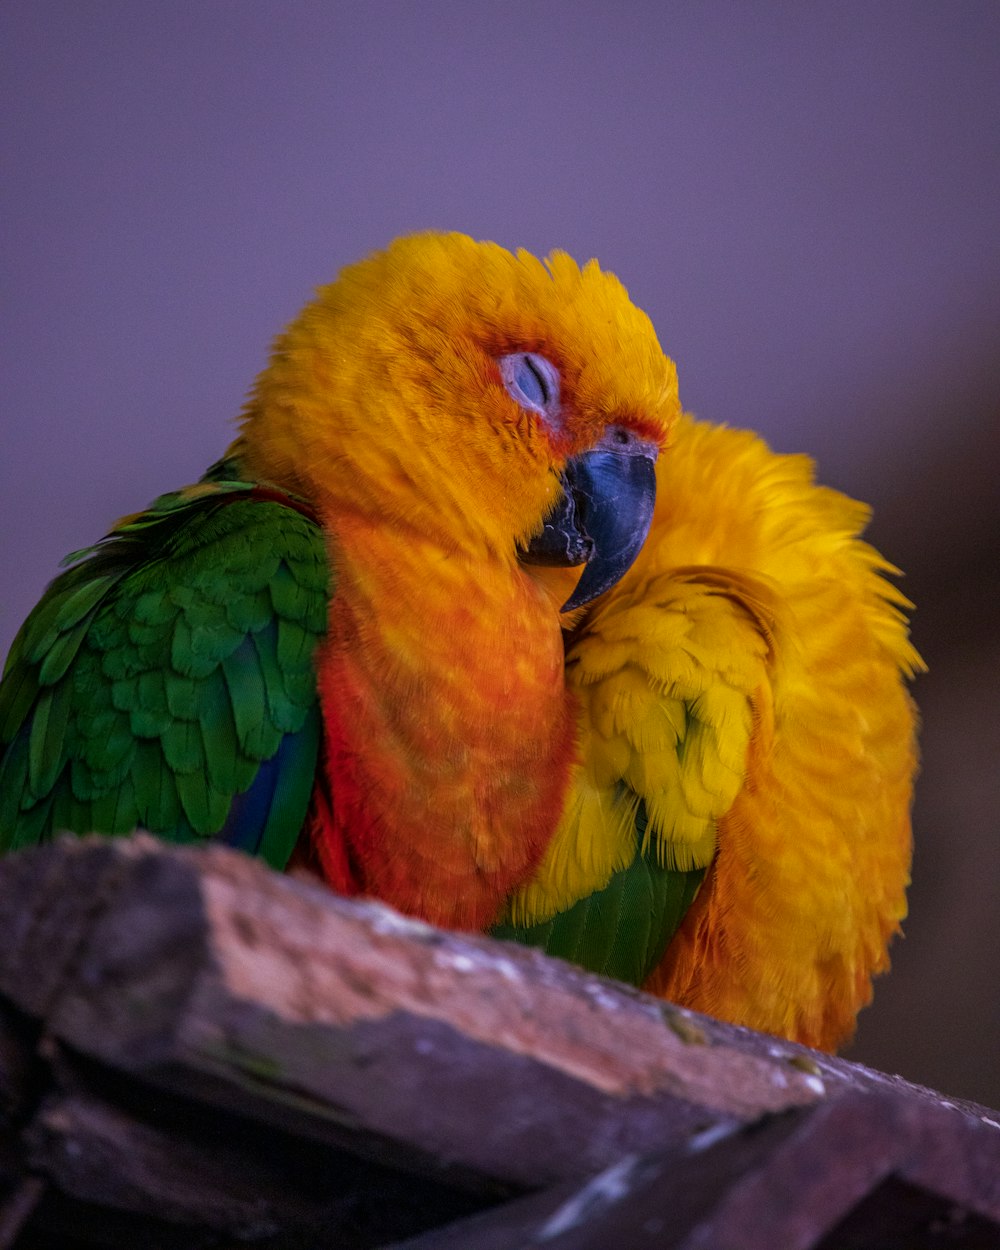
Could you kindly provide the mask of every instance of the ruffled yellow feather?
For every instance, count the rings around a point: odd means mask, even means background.
[[[923,666],[907,635],[904,597],[883,576],[896,571],[857,536],[869,516],[866,507],[815,483],[806,457],[775,455],[753,434],[710,426],[684,416],[658,469],[658,502],[650,537],[632,569],[578,625],[567,646],[567,681],[578,696],[579,761],[561,823],[535,878],[515,899],[513,916],[530,923],[601,887],[635,853],[632,817],[640,797],[649,815],[648,833],[662,862],[682,868],[713,865],[697,900],[648,987],[700,1011],[831,1048],[850,1034],[857,1010],[870,998],[871,975],[887,967],[886,946],[904,916],[910,859],[909,803],[916,762],[915,711],[901,680]]]

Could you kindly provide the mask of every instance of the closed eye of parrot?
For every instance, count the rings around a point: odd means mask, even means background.
[[[848,1037],[905,911],[916,720],[905,682],[921,664],[907,637],[905,600],[884,576],[896,571],[859,538],[868,510],[815,482],[807,458],[773,454],[757,436],[696,421],[680,410],[675,373],[649,322],[614,276],[556,252],[544,262],[457,234],[404,237],[325,286],[281,337],[247,404],[235,442],[202,479],[124,520],[52,583],[14,642],[0,687],[0,850],[40,843],[63,831],[125,834],[141,827],[172,841],[223,840],[279,867],[307,863],[340,893],[375,896],[428,922],[526,942],[715,1016],[830,1049]]]

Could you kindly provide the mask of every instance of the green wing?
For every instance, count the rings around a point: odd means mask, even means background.
[[[320,734],[313,652],[325,630],[330,576],[320,529],[303,503],[274,489],[239,480],[229,464],[219,463],[195,487],[157,499],[148,511],[122,523],[96,547],[69,557],[79,563],[54,580],[14,641],[0,686],[0,852],[37,843],[63,831],[123,834],[140,827],[177,842],[215,836],[259,855],[283,868],[300,831],[315,781]]]
[[[637,850],[631,865],[615,873],[607,885],[546,922],[528,926],[500,923],[491,930],[492,936],[533,946],[600,974],[640,986],[661,960],[669,942],[698,892],[705,869],[677,870],[658,863],[654,853],[643,853],[647,816],[641,803],[636,820]]]

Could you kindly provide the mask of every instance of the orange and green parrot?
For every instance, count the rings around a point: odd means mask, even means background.
[[[649,322],[613,275],[557,252],[544,261],[453,233],[409,236],[339,274],[284,332],[250,396],[235,442],[200,481],[123,520],[52,583],[14,641],[0,689],[0,850],[31,846],[64,831],[126,834],[141,827],[176,843],[219,839],[281,868],[309,865],[338,892],[375,897],[432,924],[519,940],[721,1018],[828,1049],[847,1039],[906,909],[916,717],[905,682],[921,664],[905,628],[908,603],[884,576],[896,571],[859,538],[868,509],[815,481],[808,458],[775,454],[755,435],[694,420],[679,407],[676,373]]]

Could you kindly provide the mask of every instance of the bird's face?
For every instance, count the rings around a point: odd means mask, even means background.
[[[616,581],[641,546],[651,517],[654,487],[653,464],[679,409],[674,366],[664,357],[648,318],[631,303],[622,285],[593,262],[581,269],[565,254],[555,253],[546,263],[459,235],[409,236],[344,272],[303,312],[280,340],[247,413],[239,449],[255,474],[279,481],[315,500],[332,525],[344,509],[380,516],[389,524],[414,527],[444,544],[513,560],[568,565],[590,562],[573,599],[582,603]]]

